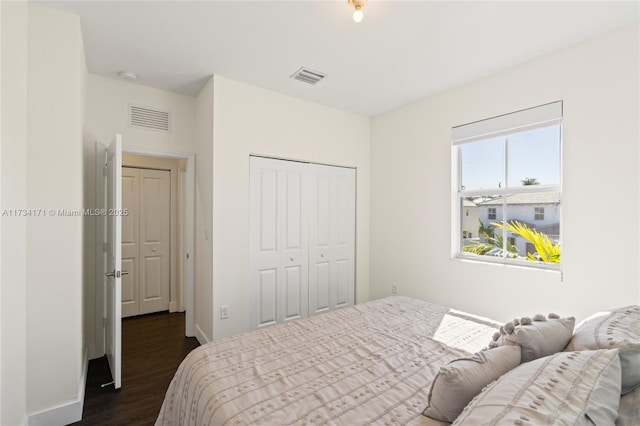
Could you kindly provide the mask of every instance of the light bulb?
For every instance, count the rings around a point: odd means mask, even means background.
[[[363,18],[363,12],[360,5],[356,5],[355,8],[355,10],[353,14],[353,20],[356,22],[361,22]]]

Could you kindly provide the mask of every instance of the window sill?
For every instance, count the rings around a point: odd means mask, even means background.
[[[452,257],[453,260],[459,260],[465,262],[475,263],[498,266],[521,269],[534,270],[562,274],[562,264],[553,264],[540,262],[536,262],[524,260],[507,259],[489,256],[478,256],[459,254],[457,254]]]

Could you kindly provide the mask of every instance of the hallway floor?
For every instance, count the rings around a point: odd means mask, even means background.
[[[101,385],[112,381],[106,357],[89,361],[83,416],[82,421],[73,424],[78,425],[152,425],[155,421],[163,401],[166,390],[179,364],[190,351],[199,345],[195,338],[184,337],[185,323],[185,313],[161,313],[128,318],[122,321],[122,388],[116,392],[111,384],[102,389]]]

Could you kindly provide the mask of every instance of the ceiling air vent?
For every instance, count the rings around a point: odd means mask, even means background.
[[[144,107],[133,105],[129,105],[129,125],[135,127],[165,132],[170,133],[170,120],[171,116],[170,112]]]
[[[292,75],[290,77],[297,80],[310,84],[314,85],[322,80],[326,77],[326,74],[316,71],[311,70],[303,67],[298,70]]]

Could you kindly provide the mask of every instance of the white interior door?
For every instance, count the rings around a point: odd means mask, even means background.
[[[122,173],[122,206],[129,213],[122,217],[122,269],[129,271],[128,275],[122,277],[122,318],[126,317],[169,310],[170,300],[171,268],[171,172],[167,170],[146,169],[131,167],[124,167]]]
[[[106,351],[115,389],[119,389],[121,385],[121,260],[121,217],[120,213],[122,204],[121,200],[122,192],[122,138],[118,133],[107,149],[106,177],[107,185],[107,215],[107,254],[106,258],[107,274],[106,346]]]
[[[278,214],[278,169],[277,164],[266,161],[266,159],[251,157],[250,162],[250,244],[251,264],[250,279],[252,288],[251,293],[251,326],[253,330],[277,323],[279,267]]]
[[[333,272],[335,296],[332,300],[332,309],[354,304],[355,300],[355,216],[356,202],[355,198],[356,192],[355,170],[346,168],[334,168],[335,193],[333,206],[335,210],[333,214],[336,223],[333,228],[334,236],[333,262],[335,266]]]
[[[128,214],[122,217],[122,268],[130,273],[122,277],[122,318],[139,315],[140,311],[139,262],[139,224],[140,220],[139,209],[139,186],[140,170],[136,168],[123,167],[122,172],[122,207],[127,210]]]
[[[314,315],[331,310],[331,301],[336,292],[332,289],[333,261],[334,255],[332,225],[335,221],[333,217],[334,209],[332,205],[333,201],[332,176],[329,169],[319,168],[312,175],[310,210],[309,251],[309,314]]]
[[[255,157],[250,158],[250,196],[251,286],[251,329],[260,328],[274,324],[306,317],[308,313],[308,234],[306,196],[307,192],[306,164],[294,162]]]
[[[140,176],[140,253],[140,314],[156,312],[169,310],[170,269],[170,226],[171,212],[170,191],[171,173],[167,170],[152,170],[140,169]]]
[[[355,171],[349,168],[310,164],[309,239],[309,314],[313,315],[355,303]]]
[[[280,214],[278,218],[280,226],[280,267],[282,268],[279,299],[281,303],[281,309],[279,309],[279,323],[308,317],[308,227],[306,197],[308,193],[307,189],[306,164],[293,162],[282,161],[283,165],[280,174],[279,191],[281,195],[279,198]]]

